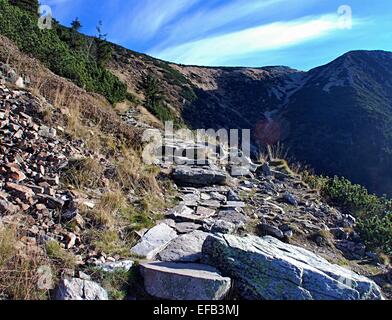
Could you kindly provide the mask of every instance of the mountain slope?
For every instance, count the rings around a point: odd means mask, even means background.
[[[257,138],[260,128],[271,120],[278,132],[263,132],[262,142],[276,143],[280,140],[290,151],[290,156],[303,163],[309,165],[320,174],[344,176],[357,183],[365,185],[371,192],[392,195],[392,173],[390,169],[392,164],[392,53],[380,51],[356,51],[350,52],[328,64],[306,72],[294,70],[286,67],[242,68],[211,68],[171,64],[116,47],[116,53],[109,69],[128,85],[128,89],[140,96],[143,92],[140,84],[144,75],[152,74],[159,79],[165,95],[166,106],[192,128],[245,128],[254,130],[254,143],[260,143]]]
[[[345,176],[358,183],[365,185],[371,190],[380,194],[387,193],[392,195],[392,173],[390,169],[392,164],[392,53],[386,52],[362,52],[358,51],[348,53],[329,64],[312,70],[308,73],[306,84],[295,94],[291,98],[282,115],[286,119],[290,121],[291,127],[287,142],[296,158],[301,161],[309,164],[320,173],[332,175],[336,174]]]

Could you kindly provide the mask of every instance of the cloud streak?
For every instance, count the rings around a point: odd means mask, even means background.
[[[186,64],[209,65],[214,65],[222,63],[232,58],[253,53],[285,48],[303,43],[310,40],[326,36],[332,32],[339,30],[340,24],[337,15],[324,15],[317,17],[305,17],[297,20],[273,23],[250,28],[243,30],[189,42],[161,50],[154,50],[149,53],[165,60]]]
[[[207,6],[200,9],[185,17],[179,17],[175,24],[168,26],[170,33],[166,42],[178,41],[185,38],[188,40],[202,36],[204,34],[213,32],[218,29],[240,21],[251,16],[261,19],[263,17],[268,16],[269,10],[279,5],[286,3],[286,0],[255,0],[251,1],[247,0],[236,0],[225,2],[217,7],[211,8]]]
[[[122,4],[117,7],[119,8],[117,17],[113,20],[116,22],[112,25],[111,32],[118,35],[117,37],[121,40],[126,40],[130,38],[135,39],[149,39],[153,37],[172,20],[185,12],[202,0],[167,0],[163,2],[154,0],[145,0],[132,4]]]

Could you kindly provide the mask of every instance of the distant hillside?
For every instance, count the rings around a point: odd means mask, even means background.
[[[287,142],[297,159],[309,164],[320,173],[332,175],[336,174],[345,176],[356,182],[365,185],[371,190],[380,194],[387,193],[392,196],[392,53],[375,51],[374,52],[358,51],[348,53],[329,64],[312,70],[308,73],[306,84],[295,94],[291,98],[285,109],[283,116],[291,123],[291,129]]]

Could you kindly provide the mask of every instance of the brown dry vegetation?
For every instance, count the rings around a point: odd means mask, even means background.
[[[51,268],[51,263],[49,259],[41,249],[33,245],[23,243],[20,235],[16,226],[9,225],[0,227],[0,293],[6,296],[4,298],[16,300],[41,300],[47,298],[48,288],[45,289],[42,285],[42,275],[39,268],[46,267]]]

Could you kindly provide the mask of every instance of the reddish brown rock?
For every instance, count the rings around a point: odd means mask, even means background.
[[[9,174],[9,177],[14,180],[18,182],[20,182],[26,179],[26,175],[19,169],[17,165],[13,164],[8,164],[7,166]]]
[[[34,194],[33,190],[25,186],[9,182],[7,182],[6,185],[6,189],[10,191],[13,195],[14,194],[23,200],[27,200],[31,199],[34,195]]]

